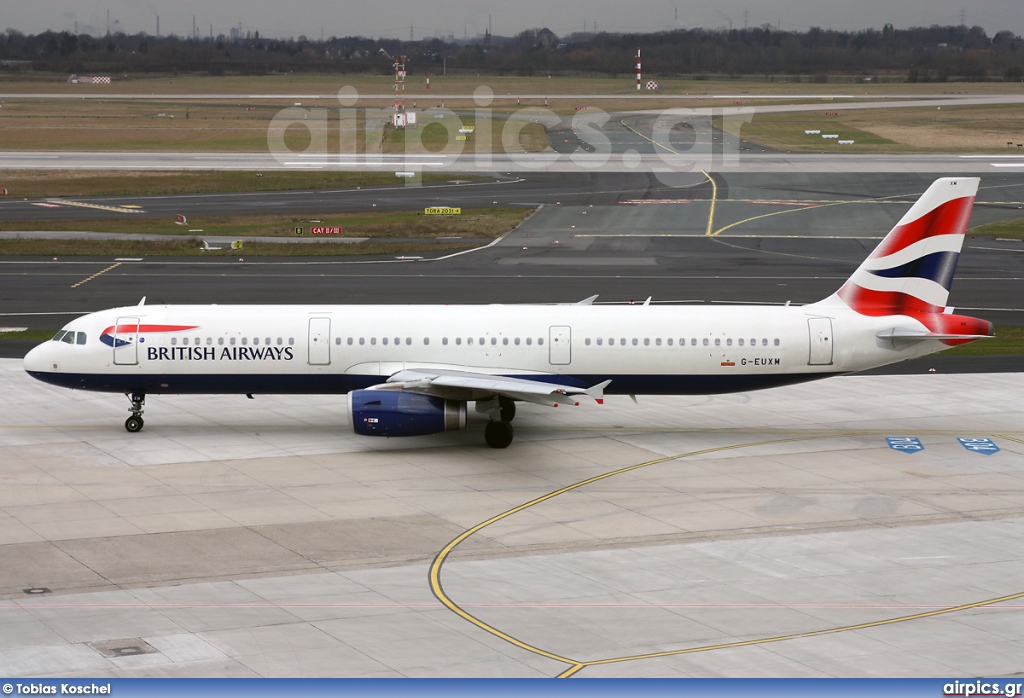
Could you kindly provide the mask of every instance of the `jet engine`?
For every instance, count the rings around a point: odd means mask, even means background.
[[[407,392],[383,390],[357,390],[348,394],[348,401],[353,431],[357,434],[367,436],[419,436],[466,428],[467,407],[465,402]]]

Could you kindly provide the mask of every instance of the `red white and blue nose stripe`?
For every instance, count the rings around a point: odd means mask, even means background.
[[[128,323],[121,323],[107,328],[100,334],[100,341],[112,347],[117,348],[129,345],[133,342],[136,336],[155,333],[170,333],[187,331],[198,328],[200,326],[171,325]]]

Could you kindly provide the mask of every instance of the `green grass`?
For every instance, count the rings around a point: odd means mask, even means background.
[[[464,210],[461,215],[444,216],[426,215],[421,210],[415,211],[376,213],[272,216],[192,217],[186,225],[177,225],[173,220],[140,218],[127,213],[113,219],[91,220],[0,223],[0,231],[78,231],[108,233],[190,236],[198,238],[228,236],[244,239],[250,236],[295,237],[295,227],[302,227],[307,238],[310,226],[341,226],[345,237],[402,238],[435,239],[439,237],[458,237],[482,239],[492,239],[512,229],[530,213],[530,208],[496,208],[479,210]]]
[[[1005,238],[1011,239],[1024,240],[1024,218],[1020,218],[1011,220],[988,224],[969,229],[968,233],[973,236],[983,236]]]
[[[130,173],[102,171],[78,171],[0,170],[0,184],[9,191],[8,197],[32,198],[86,196],[135,196],[219,192],[240,192],[347,188],[377,186],[401,186],[405,182],[389,172],[267,172],[259,176],[254,172],[209,172],[179,171],[163,172],[143,171]],[[428,173],[423,175],[423,182],[452,181],[453,175]],[[458,176],[460,180],[473,179],[473,176]]]
[[[447,115],[443,118],[436,118],[433,113],[423,111],[420,115],[420,122],[415,128],[399,129],[387,128],[384,132],[383,152],[389,154],[418,153],[503,152],[540,152],[550,147],[550,140],[544,127],[538,123],[517,120],[513,127],[518,135],[506,148],[502,134],[509,120],[496,115],[485,124],[479,123],[473,114]],[[475,129],[473,133],[459,134],[460,127],[471,127]],[[465,142],[457,140],[459,136],[466,136]]]
[[[34,330],[30,331],[8,332],[0,332],[0,341],[28,341],[41,342],[52,338],[58,329],[46,330],[40,331]]]
[[[958,346],[942,352],[941,356],[991,356],[1024,355],[1024,326],[995,326],[994,331],[995,337],[976,341],[965,345]]]
[[[425,215],[422,211],[294,216],[246,216],[192,219],[187,226],[180,226],[169,220],[139,219],[127,214],[115,219],[92,221],[70,221],[0,224],[0,231],[77,231],[134,234],[167,235],[167,240],[58,240],[26,237],[0,240],[0,255],[63,256],[185,256],[238,254],[229,249],[206,252],[199,251],[204,238],[225,237],[244,240],[243,254],[250,256],[300,256],[401,254],[415,252],[461,249],[480,245],[509,231],[521,222],[532,210],[524,208],[464,210],[462,215],[446,216]],[[311,225],[343,227],[343,237],[371,238],[359,243],[332,242],[326,239],[315,243],[277,243],[246,241],[250,237],[295,238],[295,227],[303,227],[306,239],[311,237],[309,229]]]
[[[201,239],[194,238],[189,240],[171,241],[90,241],[21,239],[17,240],[0,240],[0,256],[68,257],[73,256],[106,257],[154,257],[163,256],[186,257],[255,257],[264,256],[313,257],[359,255],[394,255],[464,249],[480,245],[479,241],[468,240],[439,243],[430,240],[393,242],[370,241],[359,243],[337,243],[325,242],[302,244],[246,242],[242,250],[225,249],[213,251],[200,251]]]
[[[741,125],[742,138],[778,150],[805,152],[871,152],[901,150],[900,144],[844,123],[837,118],[819,115],[811,116],[804,112],[791,113],[756,114],[751,122]],[[838,139],[825,139],[820,135],[807,135],[804,130],[820,130],[822,134],[838,134]],[[854,145],[839,145],[837,140],[855,140]],[[824,105],[823,112],[828,108]]]

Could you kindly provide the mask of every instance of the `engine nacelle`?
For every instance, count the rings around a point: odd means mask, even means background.
[[[349,393],[348,400],[353,431],[357,434],[367,436],[421,436],[466,428],[467,411],[466,402],[444,399],[415,393],[384,390],[358,390]]]

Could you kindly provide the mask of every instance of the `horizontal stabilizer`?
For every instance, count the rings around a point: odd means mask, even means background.
[[[883,339],[920,340],[970,340],[991,338],[993,335],[961,334],[953,334],[932,332],[910,328],[891,328],[877,333],[876,337]]]

